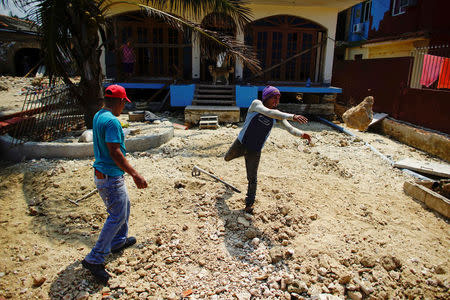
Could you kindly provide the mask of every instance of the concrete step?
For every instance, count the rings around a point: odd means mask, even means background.
[[[192,101],[192,105],[231,105],[231,106],[235,105],[235,101],[233,100],[215,100],[211,99],[205,100],[199,100],[195,99]]]
[[[196,89],[196,93],[200,94],[233,94],[234,91],[231,89],[208,89],[204,88],[206,89]]]
[[[210,85],[202,84],[198,84],[195,86],[199,88],[216,89],[224,89],[231,90],[235,88],[235,86],[233,85]]]
[[[226,95],[212,94],[204,95],[194,94],[194,99],[225,99],[234,99],[234,96],[232,95]]]
[[[209,115],[214,115],[218,117],[218,121],[221,122],[232,123],[239,122],[240,118],[240,111],[239,107],[235,106],[228,106],[206,105],[193,105],[185,107],[185,122],[189,124],[197,124],[202,116]]]

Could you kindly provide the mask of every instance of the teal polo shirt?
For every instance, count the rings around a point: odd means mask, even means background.
[[[126,156],[126,150],[124,140],[124,135],[122,127],[119,120],[108,110],[102,109],[96,113],[93,120],[93,138],[95,161],[93,167],[102,173],[111,176],[120,176],[124,174],[124,171],[117,166],[111,157],[106,143],[119,143],[121,152]]]

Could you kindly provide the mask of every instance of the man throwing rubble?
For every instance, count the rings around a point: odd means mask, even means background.
[[[262,101],[257,99],[252,102],[249,108],[243,127],[238,136],[224,157],[225,161],[229,161],[240,156],[244,156],[247,174],[248,186],[245,202],[245,212],[253,214],[253,205],[255,200],[257,185],[257,172],[262,149],[267,139],[276,120],[281,120],[281,122],[289,133],[307,139],[310,143],[310,136],[289,124],[288,119],[303,124],[309,122],[304,116],[285,113],[275,109],[279,105],[280,91],[276,88],[272,86],[266,86],[262,93]]]
[[[126,153],[123,130],[120,122],[117,117],[120,116],[126,102],[131,102],[127,97],[125,89],[118,85],[111,85],[105,89],[104,107],[96,113],[93,122],[93,137],[95,161],[94,165],[94,179],[99,193],[107,209],[108,215],[95,246],[82,262],[83,267],[89,270],[98,281],[105,284],[108,282],[110,275],[106,272],[104,264],[106,256],[111,252],[116,253],[136,243],[136,238],[128,236],[128,221],[130,213],[130,201],[124,179],[124,171],[131,175],[138,189],[147,188],[147,182],[129,163],[125,157]]]

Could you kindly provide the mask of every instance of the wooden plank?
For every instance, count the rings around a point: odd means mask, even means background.
[[[375,124],[376,124],[384,119],[389,115],[385,113],[374,113],[373,116],[373,118],[370,124],[369,123],[369,127]]]
[[[17,117],[20,117],[33,115],[38,114],[49,111],[57,107],[57,105],[55,104],[50,104],[45,106],[34,108],[32,109],[19,112],[0,116],[0,121],[3,121]]]
[[[446,178],[450,178],[450,164],[445,164],[430,162],[423,162],[408,158],[397,162],[394,165],[394,167],[407,169],[423,173],[428,174],[434,175]]]
[[[202,124],[207,125],[215,125],[219,122],[216,120],[200,120],[199,124],[204,125]]]
[[[436,211],[445,217],[450,218],[450,200],[439,194],[423,186],[416,183],[405,182],[403,188],[405,194],[419,201],[424,203],[428,207]]]
[[[205,116],[201,116],[200,119],[202,121],[216,121],[217,123],[218,119],[218,116],[214,115],[203,115]]]

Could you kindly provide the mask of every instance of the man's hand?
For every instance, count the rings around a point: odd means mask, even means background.
[[[294,115],[293,120],[294,121],[295,121],[301,124],[306,124],[308,121],[309,120],[305,117],[301,115]]]
[[[135,183],[138,188],[138,189],[142,189],[147,188],[148,185],[146,181],[140,174],[135,174],[137,175],[133,176],[133,179]]]
[[[308,140],[307,144],[309,145],[311,143],[311,139],[310,135],[309,135],[305,133],[303,133],[301,137],[301,138],[306,139]]]
[[[131,175],[136,185],[139,189],[142,189],[147,187],[147,183],[145,179],[131,166],[123,154],[120,149],[120,144],[118,143],[106,143],[111,157],[117,166],[123,170],[124,171]]]

